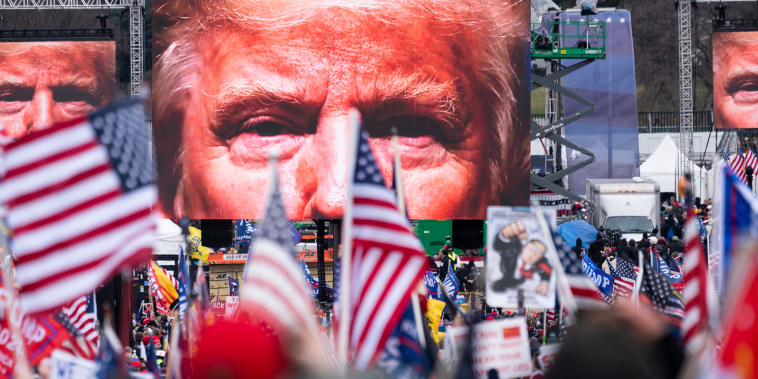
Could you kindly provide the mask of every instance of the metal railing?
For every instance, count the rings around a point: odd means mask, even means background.
[[[679,132],[679,111],[673,111],[671,112],[638,112],[637,116],[638,120],[638,133],[674,133]],[[693,132],[708,132],[712,130],[713,126],[713,116],[712,111],[697,111],[693,113]],[[532,114],[531,119],[541,125],[546,125],[547,121],[546,116],[541,114]]]
[[[638,112],[638,125],[639,133],[670,133],[679,131],[679,111],[671,112]],[[695,111],[693,114],[693,132],[707,132],[712,130],[713,120],[712,111]]]

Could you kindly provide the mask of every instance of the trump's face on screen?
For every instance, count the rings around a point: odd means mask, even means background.
[[[503,11],[492,10],[485,1],[459,2],[393,1],[341,1],[319,2],[276,1],[204,2],[189,14],[174,2],[157,6],[156,13],[168,20],[160,55],[155,64],[154,91],[155,129],[162,203],[166,214],[199,218],[261,218],[269,176],[267,166],[268,152],[275,147],[280,155],[279,168],[284,199],[291,219],[340,218],[344,209],[349,142],[348,112],[358,108],[385,181],[392,182],[392,156],[391,129],[397,129],[407,205],[411,218],[483,218],[487,204],[499,204],[504,196],[525,204],[528,186],[517,189],[526,175],[528,125],[520,120],[515,93],[519,93],[518,68],[524,62],[522,13],[528,17],[528,3],[515,0],[499,2]]]
[[[20,137],[34,131],[41,130],[54,124],[83,116],[114,99],[115,93],[115,43],[108,41],[89,41],[85,42],[0,42],[0,122],[6,135],[13,137]]]

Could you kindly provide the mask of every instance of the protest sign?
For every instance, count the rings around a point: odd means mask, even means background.
[[[220,300],[211,300],[210,302],[211,306],[211,310],[215,317],[218,318],[222,318],[225,316],[225,312],[226,306],[225,302]]]
[[[230,318],[234,317],[236,313],[240,303],[239,296],[227,296],[226,298],[225,315],[226,318]]]
[[[541,369],[543,373],[547,373],[552,366],[555,358],[558,354],[561,348],[562,344],[551,344],[551,345],[540,346],[539,364]]]
[[[480,323],[474,327],[472,352],[474,373],[477,378],[487,378],[489,371],[493,369],[497,371],[499,377],[504,378],[520,377],[530,375],[532,370],[526,323],[524,318],[512,318]],[[458,327],[450,330],[446,337],[444,353],[445,357],[444,361],[449,364],[455,362],[460,359],[459,355],[468,336],[468,327]]]
[[[552,243],[549,239],[550,233],[540,227],[536,211],[528,208],[508,207],[488,207],[487,230],[488,234],[487,238],[489,251],[486,257],[486,301],[489,306],[515,308],[519,306],[518,291],[523,290],[523,306],[527,308],[535,308],[550,309],[555,307],[556,277],[554,268],[560,264],[554,254],[548,254],[547,244]],[[551,216],[547,213],[545,217],[555,217],[554,212]]]
[[[66,379],[89,378],[97,377],[98,366],[95,362],[82,359],[56,349],[51,356],[50,379]]]

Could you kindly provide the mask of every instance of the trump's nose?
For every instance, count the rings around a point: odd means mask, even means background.
[[[37,90],[34,94],[24,113],[23,118],[24,125],[26,129],[26,133],[42,130],[62,120],[58,120],[57,113],[57,105],[53,98],[52,92],[45,90]]]
[[[319,123],[318,129],[310,157],[316,182],[315,190],[308,204],[304,213],[312,218],[333,219],[342,217],[344,212],[347,181],[349,145],[348,140],[350,132],[348,116],[344,114],[331,117],[322,117]]]

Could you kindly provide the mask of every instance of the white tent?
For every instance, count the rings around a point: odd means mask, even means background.
[[[170,254],[179,255],[180,248],[184,243],[184,239],[182,233],[181,228],[169,219],[158,219],[156,222],[156,242],[154,252],[155,255]]]
[[[680,157],[680,152],[677,146],[670,136],[666,135],[657,148],[650,156],[640,167],[640,177],[651,179],[659,184],[661,192],[676,192],[677,184],[677,167]],[[707,179],[707,171],[693,164],[694,170],[693,174],[695,196],[703,198],[711,198],[712,187]]]

